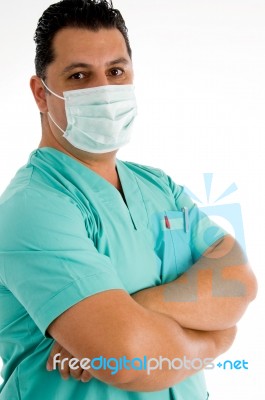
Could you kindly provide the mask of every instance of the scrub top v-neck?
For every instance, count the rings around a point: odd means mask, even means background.
[[[137,291],[174,280],[193,265],[207,248],[226,233],[196,207],[181,186],[177,185],[161,170],[133,163],[117,160],[116,165],[125,199],[117,189],[97,174],[67,155],[51,148],[41,148],[32,153],[27,164],[19,170],[0,199],[0,354],[4,363],[2,374],[4,381],[0,389],[0,400],[59,400],[64,399],[103,400],[205,400],[207,396],[203,373],[199,372],[174,387],[158,392],[126,392],[94,379],[86,384],[70,379],[64,382],[57,371],[47,372],[45,365],[54,341],[45,334],[50,323],[66,310],[86,297],[109,289],[122,289],[131,294]]]

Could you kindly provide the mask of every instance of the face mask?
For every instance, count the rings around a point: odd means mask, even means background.
[[[130,139],[132,125],[137,112],[136,102],[133,85],[110,85],[78,90],[67,91],[63,93],[64,97],[58,95],[48,88],[46,84],[42,81],[43,84],[50,93],[65,101],[65,106],[67,121],[67,127],[65,131],[58,125],[53,117],[49,112],[48,114],[53,123],[63,132],[63,136],[70,144],[79,149],[87,152],[96,153],[106,153],[118,149],[128,143]]]

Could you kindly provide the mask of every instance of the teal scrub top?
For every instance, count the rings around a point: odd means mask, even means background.
[[[122,289],[131,294],[137,291],[174,280],[195,263],[207,248],[226,233],[199,210],[185,193],[182,187],[177,185],[161,170],[118,160],[116,164],[126,202],[117,189],[101,177],[77,161],[63,153],[49,147],[36,150],[31,155],[27,164],[19,170],[0,199],[0,355],[3,361],[2,377],[4,381],[0,388],[0,400],[70,400],[74,399],[91,400],[206,400],[207,394],[203,372],[199,372],[171,388],[155,392],[130,392],[117,389],[94,378],[85,384],[72,378],[66,381],[62,379],[58,371],[47,372],[46,363],[54,341],[45,333],[52,321],[66,310],[83,299],[96,293],[112,289]]]

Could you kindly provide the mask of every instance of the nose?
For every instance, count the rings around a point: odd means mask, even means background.
[[[108,75],[107,77],[104,69],[104,72],[98,71],[95,74],[91,82],[90,81],[91,85],[89,86],[93,87],[104,86],[109,85]]]

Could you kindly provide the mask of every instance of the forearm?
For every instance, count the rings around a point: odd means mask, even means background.
[[[214,340],[208,333],[202,332],[189,331],[181,328],[175,321],[159,316],[155,316],[152,322],[152,333],[146,337],[145,344],[141,338],[138,345],[139,349],[134,356],[141,358],[145,355],[147,359],[157,359],[161,356],[170,360],[177,358],[183,359],[184,355],[187,359],[216,357],[215,351]],[[154,370],[148,375],[146,370],[138,371],[129,377],[129,382],[118,383],[117,387],[125,390],[140,391],[151,391],[162,390],[179,382],[198,371],[185,369],[173,370],[164,365],[162,370]],[[161,333],[153,342],[154,335],[159,329]],[[163,323],[163,330],[158,326]]]
[[[219,245],[207,251],[190,269],[178,279],[172,282],[159,286],[141,291],[133,295],[134,300],[146,308],[160,312],[170,316],[176,320],[182,327],[193,329],[206,330],[214,330],[225,329],[235,325],[244,313],[250,301],[255,297],[256,291],[256,281],[252,272],[246,262],[244,255],[239,247],[230,236],[227,236]]]
[[[145,338],[138,338],[136,345],[138,350],[134,353],[134,358],[137,357],[141,359],[146,356],[147,360],[154,359],[158,360],[161,357],[172,362],[175,358],[191,362],[195,359],[200,359],[204,368],[207,358],[209,363],[210,362],[230,347],[235,337],[235,328],[223,331],[205,332],[181,328],[174,320],[165,316],[154,313],[151,317],[149,313],[150,332],[146,334]],[[123,390],[136,391],[158,391],[172,386],[180,382],[186,378],[198,372],[198,369],[183,367],[177,370],[169,367],[166,360],[162,365],[162,369],[154,369],[148,374],[146,370],[136,371],[128,375],[128,381],[119,382],[113,385]],[[155,360],[151,362],[153,366]]]
[[[154,360],[159,360],[160,357],[171,361],[176,358],[183,360],[185,358],[188,360],[199,359],[204,360],[209,358],[213,359],[223,352],[223,348],[218,346],[215,336],[216,332],[213,333],[186,329],[182,328],[176,321],[165,315],[159,314],[151,311],[147,311],[144,317],[135,322],[135,327],[131,341],[131,346],[130,351],[119,352],[113,353],[110,348],[110,354],[105,356],[106,358],[113,357],[119,360],[125,356],[127,360],[139,359]],[[176,384],[199,371],[195,369],[169,369],[164,362],[162,369],[153,369],[149,375],[145,369],[135,370],[131,368],[128,370],[119,370],[115,376],[111,376],[111,371],[100,371],[90,370],[91,375],[107,383],[124,390],[137,391],[153,391],[162,390]]]

